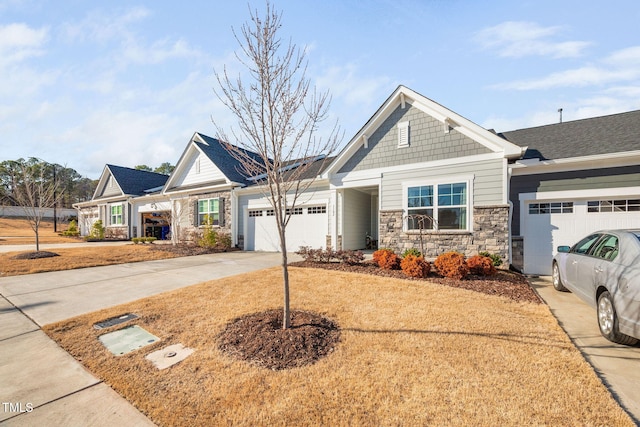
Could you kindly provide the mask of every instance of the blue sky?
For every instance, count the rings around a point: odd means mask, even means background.
[[[399,84],[403,84],[484,127],[504,131],[558,122],[561,107],[564,121],[640,109],[640,3],[636,1],[535,1],[407,0],[333,1],[273,0],[274,6],[283,12],[283,36],[308,49],[308,77],[319,87],[332,93],[331,116],[339,120],[346,144]],[[226,66],[234,72],[239,70],[233,52],[239,48],[230,29],[239,27],[249,18],[247,1],[159,1],[1,0],[0,5],[0,160],[35,157],[72,167],[85,176],[96,179],[106,163],[132,167],[140,163],[154,167],[166,161],[175,163],[195,130],[214,137],[213,117],[226,128],[234,121],[212,92],[216,84],[213,71]],[[252,8],[264,9],[264,1],[251,1]]]

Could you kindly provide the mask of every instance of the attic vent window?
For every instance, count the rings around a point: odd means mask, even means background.
[[[397,124],[398,130],[398,148],[409,147],[410,143],[409,126],[409,121],[404,121],[406,122],[401,122]]]

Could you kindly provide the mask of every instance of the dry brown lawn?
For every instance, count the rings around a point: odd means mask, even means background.
[[[514,302],[505,298],[435,284],[316,269],[291,268],[292,308],[319,312],[334,320],[341,328],[341,341],[333,352],[313,365],[282,371],[264,369],[226,356],[216,346],[216,337],[228,322],[239,316],[281,306],[281,271],[277,268],[208,282],[46,326],[44,330],[79,361],[161,426],[268,425],[581,425],[633,426],[633,422],[619,406],[559,326],[546,305]],[[160,338],[160,342],[119,357],[113,356],[96,337],[132,323],[96,331],[93,323],[130,312],[140,315],[134,322]],[[166,370],[157,370],[144,356],[165,346],[180,343],[196,350],[189,358]]]
[[[35,235],[28,221],[24,219],[7,218],[0,217],[0,245],[33,244],[35,249]],[[54,232],[53,221],[43,220],[39,228],[39,240],[41,244],[54,243],[64,243],[83,242],[77,239],[61,236]],[[67,228],[67,224],[62,224],[58,223],[58,231],[62,231]]]
[[[172,258],[180,256],[171,252],[155,250],[149,245],[140,245],[128,244],[115,246],[98,246],[54,249],[53,252],[59,255],[55,257],[34,259],[14,259],[13,257],[22,252],[14,252],[0,253],[0,277],[20,275],[51,271],[57,271],[89,267]]]

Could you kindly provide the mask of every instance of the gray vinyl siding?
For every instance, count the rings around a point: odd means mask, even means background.
[[[503,159],[492,159],[450,166],[443,166],[397,172],[388,172],[384,174],[381,187],[381,210],[388,210],[401,209],[404,205],[402,198],[402,188],[404,182],[439,180],[444,177],[450,176],[454,179],[459,176],[473,175],[474,206],[489,206],[503,203]]]
[[[408,101],[403,110],[400,105],[368,138],[368,148],[360,147],[339,171],[339,173],[424,162],[489,153],[489,149],[453,129],[445,133],[444,124],[414,107]],[[398,148],[398,134],[397,123],[409,120],[409,147]]]
[[[600,189],[636,186],[640,185],[640,165],[635,166],[563,172],[515,176],[511,177],[510,192],[510,200],[513,204],[512,235],[520,236],[520,206],[519,195],[523,193]]]
[[[107,197],[119,195],[122,195],[122,192],[116,183],[113,177],[113,176],[110,175],[106,181],[104,187],[98,197]]]

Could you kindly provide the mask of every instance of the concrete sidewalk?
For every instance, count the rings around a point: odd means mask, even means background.
[[[585,358],[592,366],[616,399],[632,417],[638,426],[640,424],[640,346],[630,347],[613,343],[605,339],[600,333],[597,322],[596,311],[570,292],[559,292],[554,289],[550,277],[530,278],[530,282],[542,297],[559,323],[582,353]],[[585,402],[585,404],[597,406],[597,402]]]
[[[154,425],[146,417],[109,387],[96,378],[40,330],[43,325],[174,289],[210,280],[279,265],[281,256],[277,253],[232,252],[227,253],[46,273],[0,278],[0,425],[15,426],[47,425],[52,426],[137,426]]]

